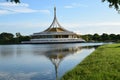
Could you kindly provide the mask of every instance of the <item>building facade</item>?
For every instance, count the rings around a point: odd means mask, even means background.
[[[69,31],[63,28],[60,24],[57,19],[56,12],[56,7],[54,7],[54,18],[52,23],[49,27],[48,29],[47,27],[47,29],[43,31],[38,33],[33,33],[35,34],[31,35],[32,39],[29,41],[25,41],[21,43],[69,43],[80,42],[84,42],[86,41],[81,38],[76,37],[78,36],[76,33]]]

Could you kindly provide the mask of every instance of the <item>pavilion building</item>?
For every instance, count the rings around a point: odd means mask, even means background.
[[[35,44],[40,43],[73,43],[84,42],[86,41],[81,38],[78,38],[78,35],[75,33],[67,30],[63,28],[60,24],[57,19],[56,12],[56,7],[54,7],[54,18],[52,24],[51,23],[50,27],[43,31],[38,33],[33,33],[35,34],[31,35],[31,40],[29,41],[24,41],[21,43],[31,43]]]

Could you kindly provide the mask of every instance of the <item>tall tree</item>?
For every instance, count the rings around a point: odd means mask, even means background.
[[[113,7],[117,10],[119,10],[120,2],[120,0],[102,0],[102,2],[106,2],[105,1],[109,2],[109,7],[115,6]]]

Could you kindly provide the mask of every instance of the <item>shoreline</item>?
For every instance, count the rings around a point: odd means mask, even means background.
[[[62,80],[120,80],[120,67],[119,69],[120,61],[120,43],[118,44],[106,44],[97,48],[94,52],[87,57],[79,64],[73,69],[65,74],[61,79]]]

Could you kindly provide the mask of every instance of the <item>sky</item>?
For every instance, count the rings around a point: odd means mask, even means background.
[[[5,32],[11,33],[15,34],[15,33],[19,32],[24,35],[30,35],[34,33],[43,31],[48,28],[51,24],[53,20],[54,14],[53,10],[55,5],[57,9],[57,17],[59,22],[62,26],[63,27],[68,30],[71,31],[78,33],[82,35],[87,34],[92,34],[96,33],[101,34],[105,33],[110,34],[120,34],[120,14],[113,8],[109,8],[108,4],[107,2],[103,3],[102,4],[101,0],[21,0],[21,2],[22,3],[18,4],[7,2],[4,0],[0,0],[0,33]]]

